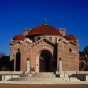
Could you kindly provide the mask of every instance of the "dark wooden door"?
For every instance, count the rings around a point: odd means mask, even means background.
[[[39,72],[45,72],[46,70],[45,59],[41,59],[39,62]]]

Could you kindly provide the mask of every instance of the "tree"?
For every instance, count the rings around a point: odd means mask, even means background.
[[[88,46],[86,46],[83,51],[84,55],[88,55]]]
[[[86,46],[83,51],[79,51],[80,56],[84,56],[87,55],[88,57],[88,46]]]
[[[83,51],[79,51],[80,56],[84,56],[84,55]]]
[[[9,71],[10,70],[9,67],[8,67],[4,65],[4,66],[1,67],[1,71]]]
[[[0,50],[0,56],[6,56],[6,53],[5,52],[1,52]]]

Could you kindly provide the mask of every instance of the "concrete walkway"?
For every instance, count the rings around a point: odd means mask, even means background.
[[[36,80],[38,81],[1,81],[0,84],[88,84],[88,81],[83,81],[75,82],[77,81],[72,82],[64,81],[55,81],[57,82],[53,81],[55,82],[51,81],[44,81],[38,80],[40,81]]]

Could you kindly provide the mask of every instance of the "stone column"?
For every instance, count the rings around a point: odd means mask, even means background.
[[[57,59],[57,71],[59,71],[59,59]]]
[[[27,72],[31,71],[30,70],[30,60],[27,60]]]
[[[62,60],[63,59],[59,58],[59,72],[62,72]]]
[[[39,57],[40,54],[38,54],[40,53],[36,54],[36,67],[35,72],[39,72],[39,67],[40,69],[39,64],[39,60],[40,62]]]

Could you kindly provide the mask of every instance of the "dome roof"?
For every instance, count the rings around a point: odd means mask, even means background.
[[[71,35],[73,34],[69,34],[63,37],[67,40],[76,40],[75,36]]]
[[[13,39],[14,40],[24,40],[25,38],[25,36],[21,34],[18,34],[14,36]]]
[[[46,24],[42,24],[44,25],[37,26],[32,29],[28,34],[27,36],[33,35],[44,34],[52,34],[61,35],[61,33],[55,28]]]

